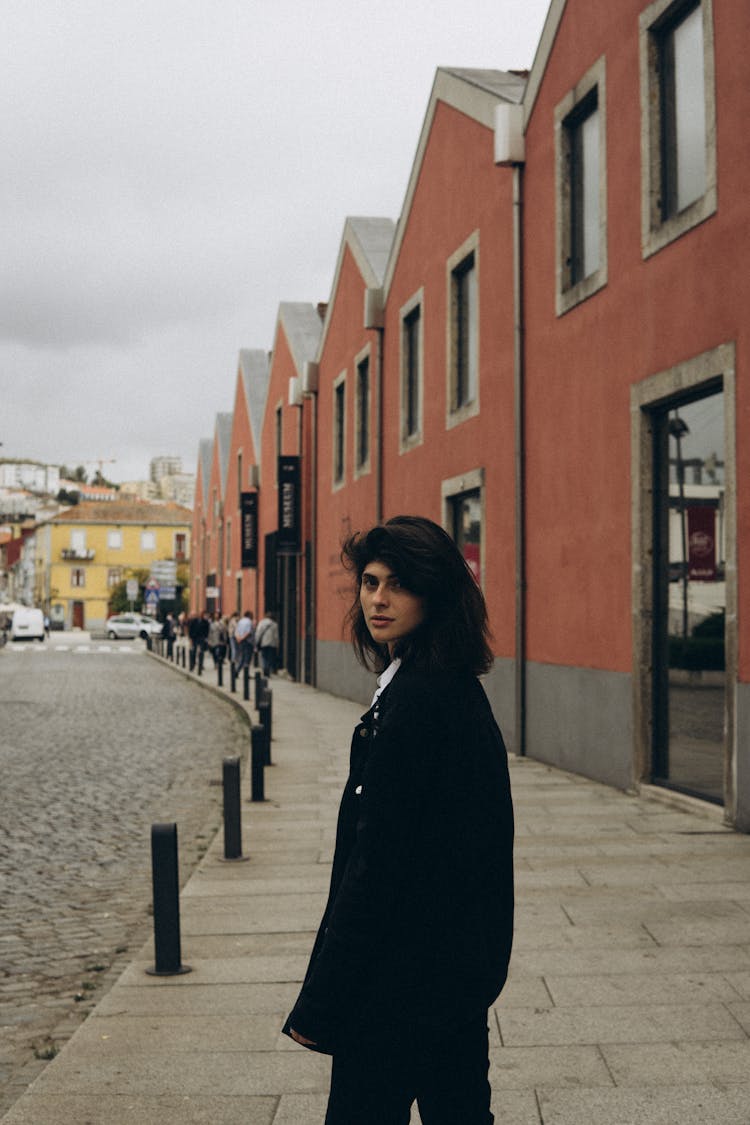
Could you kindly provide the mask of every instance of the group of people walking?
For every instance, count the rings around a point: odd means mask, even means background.
[[[222,663],[229,657],[238,675],[245,667],[261,666],[264,675],[268,676],[278,672],[279,642],[279,629],[275,614],[269,611],[256,625],[251,610],[245,610],[241,616],[237,611],[227,617],[217,612],[212,613],[207,611],[187,617],[181,614],[176,620],[169,613],[163,625],[162,636],[167,642],[167,657],[171,658],[175,640],[181,636],[188,638],[190,646],[190,665],[191,669],[205,656],[206,650],[210,652],[215,666]]]

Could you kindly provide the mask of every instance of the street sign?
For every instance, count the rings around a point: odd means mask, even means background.
[[[126,581],[126,595],[129,601],[133,601],[138,597],[139,587],[138,580],[131,578]]]

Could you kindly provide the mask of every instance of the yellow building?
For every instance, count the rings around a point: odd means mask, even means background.
[[[181,565],[189,561],[192,511],[176,504],[155,504],[144,502],[85,502],[61,512],[38,527],[36,533],[37,563],[44,586],[43,603],[53,621],[75,628],[95,629],[103,627],[109,614],[109,604],[112,588],[136,570],[163,572],[163,563],[172,562]]]

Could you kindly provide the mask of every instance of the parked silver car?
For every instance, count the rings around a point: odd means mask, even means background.
[[[130,639],[138,637],[146,640],[149,636],[160,635],[162,626],[155,618],[135,613],[124,613],[107,618],[106,627],[107,636],[111,639]]]

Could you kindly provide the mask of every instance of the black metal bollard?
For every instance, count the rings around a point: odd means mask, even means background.
[[[254,696],[255,707],[257,710],[261,698],[263,687],[263,679],[262,672],[256,669],[254,676],[255,691]]]
[[[265,732],[265,765],[272,765],[271,752],[272,730],[272,690],[265,690],[258,708],[259,720]]]
[[[181,965],[177,828],[176,823],[157,823],[152,825],[151,834],[155,966],[146,970],[150,975],[172,975],[189,972],[191,967]]]
[[[250,696],[249,687],[249,666],[245,665],[243,669],[243,701],[249,701]]]
[[[240,760],[237,756],[223,759],[224,834],[224,858],[228,860],[242,858],[241,830],[240,789]]]
[[[196,658],[197,650],[195,645],[191,645],[190,652],[189,664],[189,668],[190,672],[194,671],[196,664]]]
[[[205,649],[203,645],[198,646],[197,667],[197,672],[198,676],[201,676],[203,672],[205,655]]]
[[[223,660],[218,660],[216,665],[217,669],[217,686],[222,688],[223,684]]]
[[[261,802],[265,800],[264,787],[264,770],[266,755],[266,736],[264,727],[254,725],[251,730],[251,801],[256,802]]]
[[[230,690],[233,695],[236,691],[236,667],[234,661],[230,661]]]

